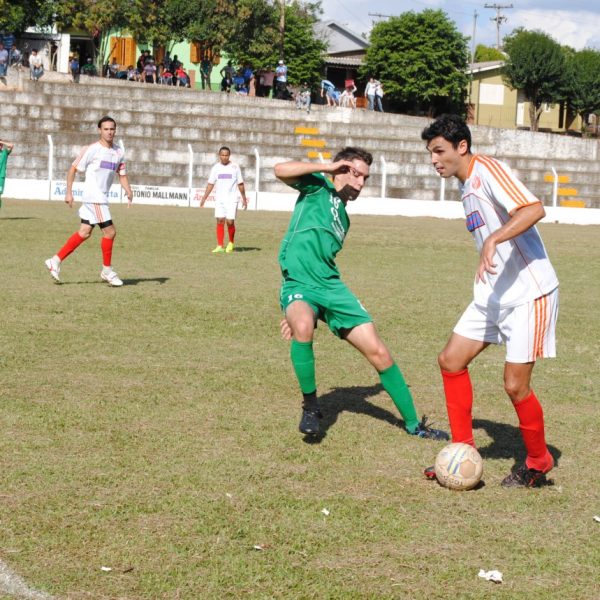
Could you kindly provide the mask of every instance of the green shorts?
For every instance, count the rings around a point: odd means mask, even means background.
[[[372,317],[350,290],[341,281],[333,287],[325,288],[316,288],[291,280],[284,280],[280,292],[280,300],[281,308],[285,312],[290,304],[298,300],[305,302],[314,310],[317,319],[324,321],[335,335],[341,338],[345,331],[362,324],[372,322]]]

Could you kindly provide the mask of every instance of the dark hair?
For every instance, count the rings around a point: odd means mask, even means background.
[[[98,128],[101,128],[102,124],[106,122],[112,122],[115,126],[116,128],[116,121],[112,118],[108,116],[105,116],[101,118],[98,123]]]
[[[470,152],[471,146],[471,133],[465,121],[459,115],[443,114],[422,131],[421,138],[428,143],[436,137],[441,137],[452,144],[453,148],[457,148],[459,143],[464,140],[467,142],[468,151]]]
[[[370,166],[372,164],[373,160],[372,154],[361,148],[349,147],[345,147],[340,151],[336,154],[333,161],[336,162],[342,160],[348,160],[350,161],[356,159],[361,160]]]
[[[230,148],[226,146],[222,146],[219,150],[218,152],[219,154],[223,151],[227,151],[230,155],[231,153],[231,152]]]

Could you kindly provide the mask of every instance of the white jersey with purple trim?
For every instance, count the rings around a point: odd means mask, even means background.
[[[240,168],[237,164],[230,162],[225,165],[220,162],[212,166],[208,180],[208,183],[214,185],[213,191],[217,200],[224,200],[237,201],[238,195],[238,185],[244,183]]]
[[[83,195],[81,201],[85,203],[108,204],[109,193],[115,174],[126,175],[124,152],[119,146],[106,147],[98,141],[83,149],[73,164],[77,171],[85,174],[85,179]]]
[[[535,226],[512,239],[497,245],[494,259],[496,275],[486,273],[486,282],[476,281],[474,285],[474,300],[477,305],[504,308],[514,307],[533,300],[553,291],[559,283],[538,231]],[[461,195],[466,217],[466,226],[473,236],[479,251],[490,234],[503,226],[518,209],[540,201],[519,181],[506,164],[488,156],[474,155],[469,166],[467,178],[461,188]]]

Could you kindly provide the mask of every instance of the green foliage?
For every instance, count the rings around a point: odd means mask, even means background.
[[[361,73],[365,77],[372,75],[382,81],[388,98],[412,111],[434,114],[451,110],[463,112],[468,79],[466,74],[468,54],[467,39],[458,32],[455,25],[442,10],[427,9],[419,13],[411,11],[377,24],[371,32],[370,43]]]
[[[592,49],[586,49],[570,54],[567,59],[568,101],[573,110],[582,116],[593,113],[600,113],[600,52]]]
[[[506,55],[498,49],[491,47],[486,46],[482,44],[478,44],[476,48],[474,58],[474,62],[485,62],[502,60],[506,60]]]
[[[29,27],[35,25],[42,27],[46,26],[52,23],[52,10],[49,9],[53,2],[45,2],[42,0],[0,0],[0,31],[4,30],[11,33],[18,34],[24,31]]]
[[[531,128],[533,132],[537,130],[543,103],[556,103],[565,98],[565,53],[560,45],[550,36],[542,32],[519,29],[504,39],[504,47],[508,55],[504,70],[504,80],[511,88],[521,90],[530,104],[530,116]]]
[[[233,34],[223,47],[237,64],[250,64],[255,69],[273,67],[279,59],[281,46],[281,36],[279,28],[279,9],[266,0],[240,0],[237,5],[237,12]],[[322,55],[326,48],[325,43],[316,38],[313,28],[319,9],[319,5],[296,1],[285,6],[284,56],[288,70],[288,79],[292,86],[306,81],[313,84],[320,79],[323,63]]]

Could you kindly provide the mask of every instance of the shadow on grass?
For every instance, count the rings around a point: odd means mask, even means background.
[[[403,421],[387,410],[368,402],[368,398],[378,395],[384,388],[379,384],[369,386],[356,386],[336,388],[319,397],[319,406],[323,416],[320,422],[320,433],[316,435],[306,435],[303,440],[309,444],[320,443],[326,436],[328,431],[336,422],[340,413],[347,412],[363,414],[388,423],[396,427],[404,427]]]
[[[0,220],[8,221],[9,220],[37,220],[40,218],[36,217],[6,217],[0,216]]]
[[[124,287],[125,285],[130,286],[137,285],[141,283],[154,282],[158,283],[161,285],[166,283],[171,278],[167,277],[154,277],[152,278],[147,278],[127,279],[123,279]]]
[[[482,419],[473,419],[473,429],[484,429],[488,435],[492,438],[492,442],[488,446],[482,447],[478,447],[479,452],[483,459],[491,458],[502,459],[509,459],[514,458],[517,465],[522,464],[526,457],[526,453],[519,428],[512,425],[505,424]],[[548,449],[554,459],[556,467],[562,454],[558,448],[548,444]]]
[[[235,246],[234,254],[236,253],[247,252],[258,251],[262,251],[262,248],[256,247],[251,247]]]
[[[127,279],[123,279],[124,286],[133,286],[137,285],[141,283],[154,282],[158,283],[161,285],[167,282],[171,278],[167,277],[155,277],[151,278],[145,278]],[[62,281],[57,285],[85,285],[89,284],[98,285],[103,285],[109,287],[106,282],[100,279],[96,280],[90,281]]]

